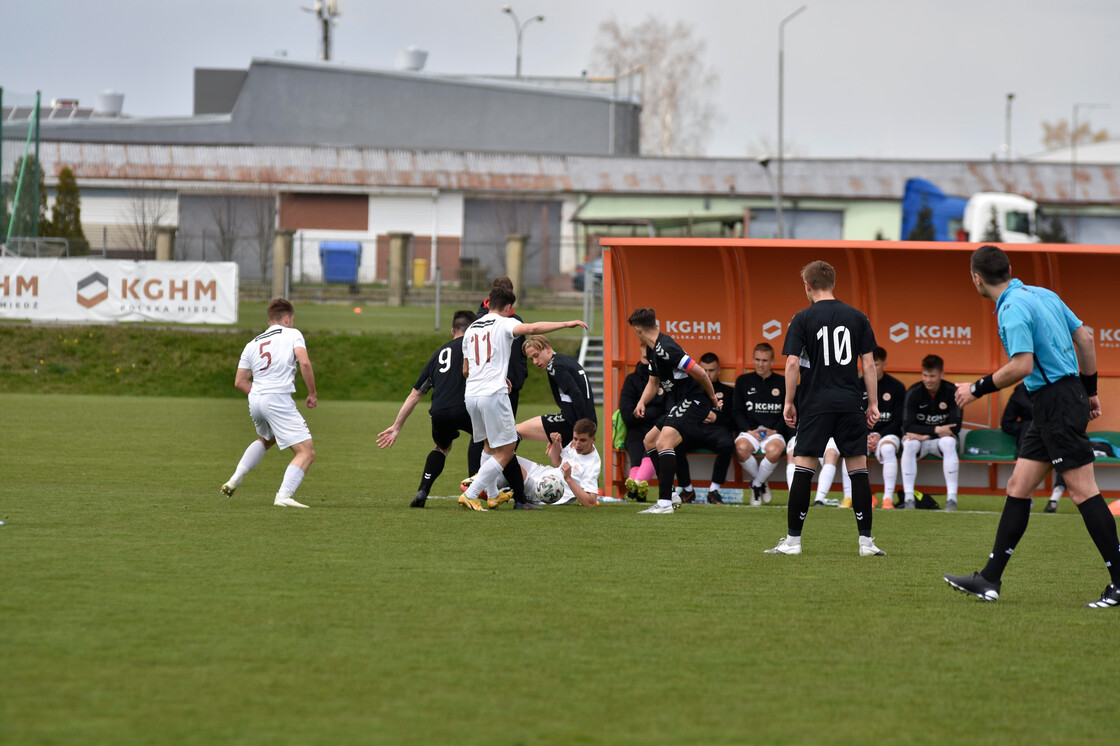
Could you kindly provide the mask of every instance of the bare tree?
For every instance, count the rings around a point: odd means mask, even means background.
[[[232,261],[239,236],[240,224],[240,217],[238,213],[238,206],[239,198],[234,195],[224,194],[209,199],[210,211],[217,237],[216,245],[218,250],[219,256],[222,261]]]
[[[125,221],[127,226],[125,233],[128,248],[142,254],[155,254],[157,229],[166,222],[171,210],[171,195],[157,184],[142,184],[139,189],[133,190],[130,200],[125,209]]]
[[[714,120],[717,116],[712,94],[719,77],[704,61],[706,44],[693,36],[693,27],[681,21],[669,25],[651,14],[638,25],[624,29],[614,18],[599,25],[590,65],[598,74],[611,75],[638,67],[644,68],[643,109],[641,139],[642,153],[662,155],[702,155]]]
[[[1087,121],[1079,123],[1076,133],[1071,133],[1071,126],[1069,121],[1065,119],[1059,119],[1052,123],[1045,121],[1041,122],[1043,133],[1041,141],[1045,149],[1055,149],[1070,146],[1075,143],[1080,144],[1084,143],[1104,141],[1109,139],[1109,133],[1105,128],[1094,132],[1091,123]]]
[[[249,201],[249,208],[248,219],[249,229],[257,256],[262,280],[268,278],[268,270],[270,263],[272,246],[276,228],[277,218],[277,199],[273,185],[263,185],[259,196],[252,197]]]

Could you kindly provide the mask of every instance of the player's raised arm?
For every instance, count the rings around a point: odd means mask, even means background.
[[[561,322],[542,321],[530,323],[525,323],[519,324],[513,328],[512,333],[515,337],[520,336],[539,334],[546,334],[566,328],[570,328],[581,327],[587,330],[588,326],[583,320],[570,320]]]

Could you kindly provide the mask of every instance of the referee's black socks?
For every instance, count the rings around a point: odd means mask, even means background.
[[[1024,533],[1028,524],[1032,500],[1007,496],[1004,507],[997,530],[995,543],[987,564],[979,573],[990,582],[998,583],[1014,549]]]
[[[1088,531],[1103,559],[1109,571],[1113,585],[1120,587],[1120,548],[1115,519],[1109,510],[1108,505],[1100,493],[1082,502],[1078,507]]]

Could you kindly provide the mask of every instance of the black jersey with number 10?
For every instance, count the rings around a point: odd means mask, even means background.
[[[862,407],[864,390],[858,366],[860,356],[872,352],[877,344],[866,314],[838,300],[831,299],[819,301],[797,313],[790,323],[783,346],[783,355],[799,355],[800,361],[799,411],[801,415],[828,412],[843,412],[860,411]]]

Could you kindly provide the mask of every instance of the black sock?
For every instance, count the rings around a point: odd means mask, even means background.
[[[852,486],[852,506],[857,522],[858,534],[863,537],[870,537],[872,526],[872,493],[869,481],[868,469],[864,468],[848,472]]]
[[[658,468],[659,491],[659,500],[671,500],[676,466],[676,452],[672,449],[659,451],[658,456],[659,470]]]
[[[468,447],[467,458],[469,475],[472,476],[476,475],[480,469],[481,459],[484,449],[484,441],[478,441],[476,442],[472,440]]]
[[[689,491],[692,489],[690,467],[688,460],[684,452],[677,454],[676,465],[676,476],[677,484],[685,491]]]
[[[987,564],[979,573],[990,582],[999,582],[1003,572],[1017,544],[1027,528],[1031,506],[1031,500],[1008,496],[997,529],[995,544]]]
[[[800,537],[810,504],[811,481],[814,474],[814,470],[796,465],[792,483],[790,484],[787,515],[788,535]]]
[[[1078,507],[1088,531],[1103,559],[1110,574],[1112,584],[1120,588],[1120,544],[1117,533],[1116,522],[1101,494],[1098,494],[1081,503]]]
[[[433,449],[428,455],[424,468],[419,490],[427,494],[430,490],[434,482],[440,475],[443,471],[446,459],[446,455],[438,449]]]
[[[515,455],[503,470],[503,475],[508,483],[511,490],[512,490],[515,503],[523,503],[528,502],[525,493],[524,479],[521,471],[521,467]]]

